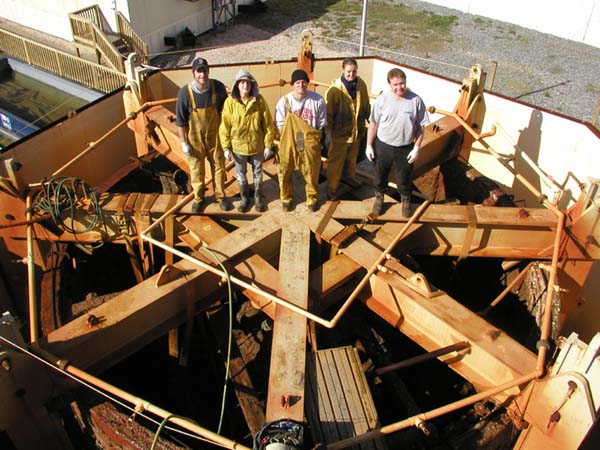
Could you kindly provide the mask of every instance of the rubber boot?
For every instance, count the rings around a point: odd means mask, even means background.
[[[238,183],[239,189],[240,191],[241,201],[237,209],[238,211],[243,213],[247,212],[250,208],[251,203],[249,195],[249,189],[247,183]]]
[[[406,218],[410,217],[411,215],[411,210],[410,195],[401,195],[402,209],[402,216]]]
[[[255,208],[257,212],[263,212],[267,210],[266,204],[263,193],[262,192],[262,187],[261,183],[255,183],[255,190],[254,194]]]
[[[379,216],[383,213],[384,199],[383,193],[376,192],[375,196],[375,200],[373,206],[371,215],[375,216]]]

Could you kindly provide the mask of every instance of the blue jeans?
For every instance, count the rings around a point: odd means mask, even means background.
[[[259,152],[253,155],[240,155],[234,152],[233,153],[233,158],[236,170],[236,178],[239,184],[245,185],[247,182],[246,171],[247,173],[247,165],[251,164],[252,167],[253,179],[255,186],[261,185],[262,177],[262,165],[264,160],[264,156],[262,152]]]

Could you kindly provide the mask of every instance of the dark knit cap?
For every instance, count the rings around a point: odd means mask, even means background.
[[[308,83],[310,81],[308,76],[306,72],[302,69],[298,69],[293,72],[292,71],[291,80],[291,84],[293,85],[296,81],[300,80],[304,80]]]

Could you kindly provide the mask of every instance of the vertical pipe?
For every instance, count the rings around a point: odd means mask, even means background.
[[[488,88],[490,91],[493,90],[493,85],[494,85],[497,68],[498,64],[495,60],[491,62],[491,67],[490,72],[488,78],[489,86]]]
[[[363,7],[361,25],[360,43],[359,50],[359,56],[364,56],[365,35],[366,31],[367,14],[368,4],[368,0],[363,0]]]
[[[30,342],[34,342],[38,340],[38,318],[35,275],[35,270],[33,250],[33,233],[32,212],[32,195],[30,192],[26,199],[26,220],[28,221],[27,232],[27,258],[28,280],[29,319],[30,333]]]

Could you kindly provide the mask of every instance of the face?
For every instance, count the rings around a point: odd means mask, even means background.
[[[293,86],[294,90],[294,94],[296,98],[303,98],[307,95],[307,91],[308,83],[304,80],[298,80],[294,82]]]
[[[251,87],[251,82],[248,80],[242,80],[238,82],[238,87],[240,94],[241,97],[244,98],[248,97],[250,93]]]
[[[202,88],[208,84],[209,76],[209,70],[206,68],[201,68],[201,69],[193,71],[193,74],[194,80],[198,86]]]
[[[343,67],[343,74],[344,78],[348,81],[352,81],[356,79],[357,75],[357,66],[352,64],[348,64]]]
[[[390,79],[389,83],[392,93],[397,97],[403,98],[406,94],[407,90],[406,83],[406,79],[399,77],[395,77]]]

